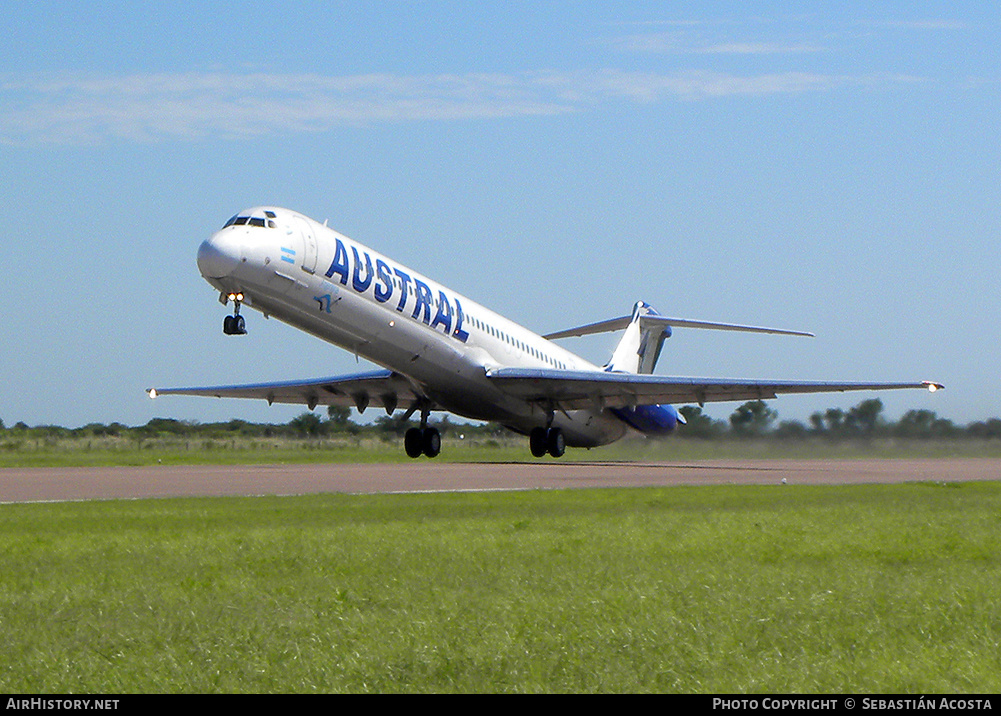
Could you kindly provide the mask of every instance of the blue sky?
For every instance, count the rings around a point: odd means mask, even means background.
[[[299,210],[541,333],[622,314],[641,298],[668,315],[812,330],[815,340],[678,330],[665,348],[658,373],[759,378],[942,381],[945,393],[882,393],[889,415],[924,407],[961,423],[1001,415],[999,297],[1001,14],[989,4],[749,4],[513,2],[497,3],[243,3],[229,12],[217,3],[6,3],[0,57],[0,195],[5,199],[0,335],[0,419],[11,424],[144,423],[153,417],[286,421],[302,410],[259,403],[178,398],[148,401],[145,387],[306,378],[358,370],[355,357],[251,311],[245,339],[222,336],[224,310],[195,267],[196,246],[240,208],[268,202]],[[867,395],[817,396],[772,400],[781,417],[801,419],[832,405],[852,406]],[[614,336],[564,341],[596,363],[608,359]],[[709,412],[723,418],[736,406],[722,403]]]

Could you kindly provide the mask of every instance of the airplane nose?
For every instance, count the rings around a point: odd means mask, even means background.
[[[219,233],[215,234],[200,245],[197,257],[197,264],[203,277],[219,279],[229,276],[241,262],[242,248],[238,239],[234,236],[235,232]]]

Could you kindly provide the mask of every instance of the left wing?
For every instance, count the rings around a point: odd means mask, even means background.
[[[918,388],[934,391],[944,386],[927,381],[887,383],[867,382],[813,382],[738,380],[711,378],[694,378],[594,371],[570,371],[543,369],[502,368],[488,372],[488,377],[503,392],[534,402],[554,402],[564,410],[629,407],[640,405],[698,403],[771,399],[780,394],[813,393]]]
[[[354,407],[361,411],[370,406],[384,408],[389,415],[400,406],[411,407],[416,401],[426,399],[405,376],[386,370],[381,370],[350,375],[309,380],[226,386],[158,389],[152,388],[147,391],[151,398],[167,394],[219,397],[257,398],[265,400],[269,403],[304,404],[311,410],[318,405],[332,405]]]

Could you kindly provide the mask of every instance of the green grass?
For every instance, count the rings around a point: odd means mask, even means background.
[[[1001,483],[947,483],[882,486],[740,486],[470,494],[184,499],[0,506],[0,692],[619,692],[806,693],[999,692],[1001,680]]]
[[[135,466],[158,464],[255,464],[408,462],[400,440],[392,439],[338,437],[319,440],[237,437],[225,439],[205,439],[166,437],[137,440],[119,437],[38,439],[8,438],[0,440],[0,467]],[[712,441],[674,437],[661,440],[630,439],[592,450],[569,448],[563,460],[655,461],[660,460],[751,459],[811,459],[983,457],[1001,458],[1001,441],[965,439],[886,439],[830,441],[815,438],[796,440],[762,439],[721,439]],[[531,462],[527,439],[513,434],[501,438],[460,440],[456,435],[445,435],[439,462]]]

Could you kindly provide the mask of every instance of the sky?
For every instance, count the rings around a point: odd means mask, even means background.
[[[370,368],[351,354],[249,310],[247,337],[222,335],[223,307],[194,264],[198,245],[240,209],[267,203],[300,211],[540,333],[627,314],[639,299],[666,315],[813,331],[815,339],[677,329],[665,347],[657,373],[672,375],[815,380],[934,380],[946,384],[944,392],[900,391],[879,394],[891,419],[911,409],[929,409],[960,424],[1001,415],[999,235],[1001,196],[1001,13],[991,3],[807,3],[539,2],[245,2],[233,7],[217,3],[3,2],[0,50],[0,190],[5,214],[0,233],[0,417],[6,425],[145,424],[149,419],[287,421],[305,408],[176,396],[150,401],[145,388],[313,378]],[[782,397],[769,403],[783,419],[805,420],[814,411],[855,405],[872,394]],[[566,347],[601,365],[609,358],[616,336],[563,340]],[[707,405],[709,414],[725,419],[737,405]]]

